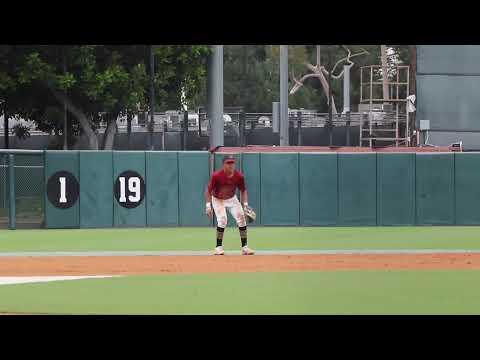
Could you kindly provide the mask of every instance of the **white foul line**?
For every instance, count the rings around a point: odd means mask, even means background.
[[[0,285],[24,284],[29,283],[39,283],[57,281],[79,280],[82,279],[107,278],[115,277],[111,275],[96,275],[94,276],[0,276]]]

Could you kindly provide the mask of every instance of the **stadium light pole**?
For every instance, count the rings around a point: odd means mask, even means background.
[[[343,112],[346,118],[346,145],[350,147],[350,114],[351,110],[350,105],[350,70],[353,64],[344,64],[344,77],[343,81],[344,97]]]
[[[328,83],[329,88],[328,95],[328,126],[327,126],[329,137],[329,146],[333,146],[333,125],[332,110],[333,112],[332,105],[332,100],[333,96],[332,89],[332,73],[333,69],[332,58],[332,48],[330,48],[328,54],[328,68],[329,66]]]
[[[354,64],[345,64],[344,67],[343,91],[344,104],[343,105],[343,112],[348,114],[351,110],[350,109],[350,70],[353,65]]]
[[[154,110],[155,102],[154,98],[155,94],[154,83],[154,52],[153,45],[150,45],[150,101],[150,120],[148,128],[149,134],[148,139],[148,146],[149,150],[154,150],[153,138],[154,122]],[[163,132],[161,136],[166,136]]]
[[[212,51],[208,59],[207,94],[207,101],[208,105],[207,110],[207,114],[210,124],[209,144],[211,149],[224,145],[224,122],[223,113],[224,109],[223,84],[223,45],[212,45]]]
[[[280,130],[280,146],[289,146],[289,126],[288,103],[288,45],[280,45]]]

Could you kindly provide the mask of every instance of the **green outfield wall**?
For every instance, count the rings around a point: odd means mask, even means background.
[[[257,221],[254,225],[274,226],[451,225],[480,225],[480,153],[244,153],[236,155],[238,166],[244,172],[249,193],[249,204],[257,211]],[[193,226],[213,226],[214,222],[205,217],[203,194],[211,172],[221,167],[221,152],[214,155],[207,152],[44,151],[45,167],[44,175],[45,191],[45,227],[50,228]],[[229,215],[229,226],[235,226],[233,218]]]

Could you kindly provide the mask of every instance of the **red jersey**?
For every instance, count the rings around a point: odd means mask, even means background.
[[[226,173],[222,169],[213,173],[211,178],[208,184],[208,191],[216,198],[225,200],[226,199],[232,198],[235,194],[237,187],[242,193],[246,189],[244,177],[242,173],[236,170],[234,172],[232,176],[228,177]]]

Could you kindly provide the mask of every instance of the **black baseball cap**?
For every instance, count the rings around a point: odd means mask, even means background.
[[[236,161],[234,156],[232,155],[227,155],[223,157],[223,163],[235,163],[235,161]]]

